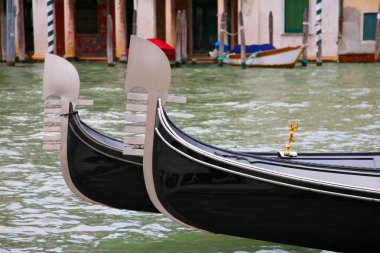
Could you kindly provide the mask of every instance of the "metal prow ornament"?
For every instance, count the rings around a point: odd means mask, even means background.
[[[168,94],[171,81],[171,69],[169,61],[167,57],[162,50],[152,43],[146,40],[133,35],[131,37],[129,55],[127,66],[126,75],[125,86],[124,90],[127,97],[132,95],[129,93],[136,88],[143,89],[146,93],[134,94],[129,98],[136,101],[140,97],[146,97],[147,101],[141,104],[131,106],[127,104],[127,111],[134,107],[139,111],[147,112],[144,117],[146,119],[144,127],[140,127],[140,133],[145,133],[143,142],[134,138],[133,143],[125,143],[128,144],[136,144],[143,143],[143,150],[138,149],[134,146],[124,149],[123,153],[127,155],[143,155],[143,161],[144,179],[148,194],[154,206],[163,214],[167,217],[180,224],[186,225],[166,211],[160,202],[156,193],[153,180],[153,172],[152,168],[153,164],[152,158],[153,154],[153,141],[154,137],[157,102],[160,100],[165,103],[168,99]],[[125,128],[126,132],[130,132],[131,128]],[[131,140],[127,138],[127,142]]]
[[[44,102],[44,123],[43,130],[44,134],[43,141],[43,150],[57,150],[60,154],[60,164],[63,177],[69,189],[75,194],[81,198],[89,202],[100,204],[83,195],[76,187],[71,179],[68,164],[68,154],[67,149],[69,120],[67,116],[70,114],[70,104],[72,105],[72,109],[74,112],[77,105],[93,105],[93,100],[83,100],[79,99],[80,87],[80,80],[78,72],[72,64],[66,60],[58,56],[51,54],[46,54],[45,58],[43,80],[43,86],[42,99]]]
[[[297,132],[299,128],[299,124],[298,122],[294,123],[290,121],[289,122],[289,135],[288,142],[285,146],[285,151],[280,151],[279,154],[282,157],[295,157],[297,156],[297,152],[293,151],[290,150],[292,149],[291,144],[293,142],[295,142],[294,136],[294,132]]]

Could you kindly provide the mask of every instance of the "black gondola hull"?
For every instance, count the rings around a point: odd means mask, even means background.
[[[248,171],[244,173],[241,169],[225,163],[211,159],[184,146],[170,134],[158,118],[154,137],[153,156],[153,174],[155,191],[160,202],[171,215],[182,222],[197,228],[216,233],[314,248],[348,252],[377,252],[380,247],[380,241],[378,237],[380,230],[380,202],[370,199],[374,196],[366,192],[367,196],[349,197],[350,190],[332,193],[328,186],[302,185],[291,180],[277,179],[263,175],[254,171]]]
[[[111,139],[96,132],[81,122],[78,115],[70,115],[69,122],[67,146],[68,158],[68,168],[71,180],[78,191],[85,196],[95,202],[119,209],[152,212],[158,212],[150,200],[145,187],[141,156],[127,156],[122,154],[122,143]],[[95,135],[97,138],[90,137]]]

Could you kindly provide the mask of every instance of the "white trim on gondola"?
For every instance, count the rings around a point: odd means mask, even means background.
[[[332,192],[321,190],[306,187],[294,185],[276,181],[263,178],[245,174],[231,170],[202,161],[195,158],[177,149],[168,142],[166,141],[157,128],[155,130],[156,133],[160,138],[168,147],[182,156],[183,156],[197,163],[216,169],[220,170],[240,176],[246,177],[260,181],[288,187],[312,192],[321,193],[338,196],[344,197],[348,197],[358,199],[371,201],[380,202],[380,199],[369,198],[352,195]]]
[[[370,193],[380,194],[380,191],[375,189],[367,189],[359,187],[354,187],[347,185],[335,183],[328,182],[319,180],[314,180],[307,178],[296,176],[290,176],[287,174],[276,172],[271,171],[258,167],[244,164],[227,159],[210,153],[196,147],[187,142],[177,135],[173,129],[171,129],[170,125],[167,121],[165,116],[163,112],[163,108],[161,103],[159,100],[159,108],[157,109],[157,113],[163,126],[174,139],[183,145],[187,148],[193,151],[212,159],[234,166],[244,169],[251,170],[268,175],[279,177],[285,179],[295,180],[297,181],[310,183],[315,185],[331,187],[340,188],[348,190]],[[378,199],[357,196],[353,195],[347,195],[333,192],[329,192],[330,194],[357,198],[380,202],[380,195]],[[320,192],[320,190],[305,187],[304,190],[310,190]],[[226,169],[228,171],[232,173],[233,171]],[[157,128],[156,132],[159,130]]]

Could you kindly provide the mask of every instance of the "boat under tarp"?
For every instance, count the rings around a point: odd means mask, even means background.
[[[246,53],[251,54],[251,53],[255,53],[261,51],[261,52],[271,50],[277,49],[271,44],[253,44],[251,45],[247,45],[246,48]],[[241,54],[241,46],[240,44],[236,46],[229,52],[232,54]]]
[[[172,47],[164,41],[160,39],[156,38],[148,38],[150,39],[146,39],[155,45],[163,51],[167,57],[170,62],[174,62],[175,60],[175,48]],[[128,55],[130,50],[129,48],[126,49],[127,55]]]
[[[147,40],[159,47],[165,54],[168,58],[169,61],[175,61],[175,49],[168,44],[164,41],[156,38],[151,38]]]

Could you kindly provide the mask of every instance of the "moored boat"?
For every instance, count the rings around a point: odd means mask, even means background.
[[[273,49],[264,51],[258,51],[248,54],[244,62],[246,66],[251,67],[259,67],[282,68],[293,68],[300,58],[304,50],[304,46],[299,46],[295,47],[286,47],[277,49]],[[242,63],[241,54],[230,53],[226,55],[223,59],[223,63],[232,65],[236,65],[240,66]]]

